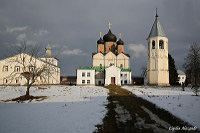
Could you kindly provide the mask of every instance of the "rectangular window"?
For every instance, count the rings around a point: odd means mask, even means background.
[[[164,49],[164,41],[163,40],[159,40],[159,47],[160,49]]]
[[[14,72],[15,71],[16,72],[20,72],[20,66],[15,66]]]
[[[4,79],[4,83],[8,83],[8,80],[6,79]]]
[[[123,84],[123,80],[121,80],[121,84]]]
[[[163,44],[159,44],[159,49],[164,49],[164,45]]]
[[[90,77],[90,72],[87,72],[87,77]]]
[[[125,79],[124,84],[127,84],[127,80],[126,81]]]
[[[30,66],[29,69],[30,72],[32,72],[36,69],[35,68],[34,66]]]
[[[82,84],[85,84],[85,80],[82,80]]]
[[[8,71],[8,66],[3,66],[3,71]]]
[[[87,84],[90,84],[90,80],[87,80]]]
[[[17,80],[16,78],[15,83],[18,83],[18,79]]]
[[[82,77],[85,77],[85,72],[82,72]]]
[[[155,41],[153,39],[152,44],[152,49],[155,49]]]
[[[127,77],[127,74],[124,74],[124,77]]]

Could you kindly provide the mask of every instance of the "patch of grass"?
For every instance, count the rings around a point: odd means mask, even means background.
[[[49,88],[39,87],[37,88],[43,90],[47,89]]]

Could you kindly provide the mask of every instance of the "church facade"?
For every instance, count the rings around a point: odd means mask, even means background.
[[[97,52],[92,54],[92,56],[93,62],[92,67],[82,67],[77,69],[77,85],[104,85],[117,84],[115,85],[131,84],[131,75],[130,62],[129,60],[130,56],[124,52],[124,43],[121,38],[121,34],[117,40],[117,37],[111,32],[110,25],[111,25],[109,22],[109,29],[108,33],[103,36],[103,38],[102,39],[102,34],[100,32],[100,38],[97,42]]]

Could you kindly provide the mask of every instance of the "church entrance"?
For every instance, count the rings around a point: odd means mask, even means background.
[[[98,81],[98,85],[102,85],[101,81]]]
[[[115,77],[111,77],[111,84],[115,84]]]

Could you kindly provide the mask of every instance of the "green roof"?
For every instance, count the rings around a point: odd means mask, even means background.
[[[106,66],[96,66],[92,67],[81,67],[77,69],[86,70],[94,70],[102,72],[107,68],[109,67]],[[122,72],[131,72],[131,69],[130,68],[126,69],[125,69],[118,67],[119,68],[120,68]]]
[[[162,37],[166,37],[166,36],[164,32],[163,28],[160,23],[158,16],[156,14],[156,18],[152,27],[149,35],[148,38],[153,37],[159,36]]]
[[[121,69],[122,72],[131,72],[131,69],[129,68],[127,69]]]
[[[96,67],[92,67],[97,71],[103,71],[107,68],[109,67],[101,66],[94,66]]]
[[[86,70],[94,70],[94,68],[90,67],[81,67],[77,69]]]

